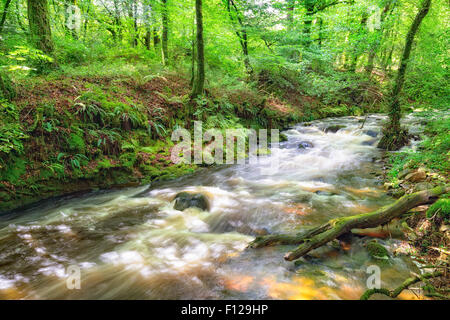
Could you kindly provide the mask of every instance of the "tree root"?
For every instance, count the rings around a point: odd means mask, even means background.
[[[436,201],[440,195],[450,192],[450,187],[437,187],[430,190],[426,190],[403,196],[392,204],[381,208],[373,212],[346,217],[334,219],[320,226],[299,234],[289,235],[271,235],[258,237],[248,246],[251,248],[260,248],[265,246],[278,245],[286,245],[301,244],[295,250],[286,254],[284,258],[288,261],[293,261],[303,256],[312,250],[319,247],[352,230],[358,228],[372,228],[384,224],[417,206],[432,203]]]
[[[424,280],[442,276],[444,272],[438,271],[437,272],[424,274],[424,275],[412,277],[404,281],[400,286],[393,290],[383,288],[377,289],[370,289],[365,292],[360,298],[360,300],[367,300],[374,294],[382,294],[392,298],[396,298],[403,290],[408,289],[408,287],[416,283],[426,281]],[[439,295],[440,298],[444,298],[448,299],[448,297],[438,294],[434,293],[433,296]]]

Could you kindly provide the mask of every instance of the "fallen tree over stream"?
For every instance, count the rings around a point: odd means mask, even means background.
[[[251,248],[259,248],[274,245],[288,245],[301,244],[295,250],[286,254],[284,258],[288,261],[292,261],[300,258],[308,253],[312,250],[320,247],[346,233],[351,232],[352,229],[371,228],[384,224],[418,206],[435,202],[439,196],[450,191],[450,187],[437,187],[432,189],[409,194],[402,197],[392,204],[381,208],[375,211],[368,213],[334,219],[322,225],[302,233],[289,235],[287,234],[261,236],[256,238],[249,246]]]

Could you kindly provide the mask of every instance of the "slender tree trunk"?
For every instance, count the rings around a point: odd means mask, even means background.
[[[293,25],[294,20],[294,16],[295,2],[297,0],[288,0],[287,3],[287,16],[288,28],[291,29]]]
[[[0,22],[0,34],[2,33],[6,19],[8,12],[9,6],[11,2],[11,0],[6,0],[6,1],[2,14]]]
[[[168,7],[167,0],[162,0],[163,7],[162,8],[162,46],[163,64],[166,65],[168,64],[168,25],[169,21],[168,16]]]
[[[51,34],[51,30],[49,18],[49,13],[47,0],[27,0],[28,8],[28,16],[31,39],[32,43],[39,49],[48,54],[52,53],[54,48]]]
[[[400,125],[401,111],[399,99],[400,93],[404,84],[405,76],[410,55],[414,39],[422,21],[428,13],[431,5],[431,0],[423,0],[421,7],[414,20],[407,35],[404,49],[392,94],[389,112],[390,121],[384,131],[384,135],[377,146],[380,148],[390,150],[397,150],[408,142],[407,133],[402,130]]]
[[[239,30],[235,26],[236,31],[235,32],[238,38],[243,52],[244,58],[244,64],[249,75],[253,74],[253,69],[250,62],[248,46],[248,38],[247,31],[244,24],[242,19],[238,8],[233,0],[227,0],[227,10],[229,14],[231,22],[235,25],[235,19],[231,7],[232,5],[236,16],[236,19],[239,25]]]
[[[376,38],[375,43],[371,46],[368,58],[368,61],[365,70],[369,75],[372,73],[374,66],[374,61],[379,47],[381,42],[381,36],[384,22],[391,8],[393,0],[391,0],[386,3],[380,18],[381,30],[376,30]]]
[[[197,45],[197,52],[196,56],[197,66],[197,72],[192,91],[191,98],[195,98],[203,94],[204,89],[205,75],[204,45],[203,32],[203,21],[202,4],[202,0],[196,0],[196,15],[197,37],[196,41]]]

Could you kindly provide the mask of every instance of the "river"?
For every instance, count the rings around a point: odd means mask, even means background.
[[[283,143],[268,156],[261,157],[259,164],[233,165],[204,169],[183,178],[142,187],[99,192],[47,200],[27,209],[0,216],[0,298],[5,299],[357,299],[367,289],[368,267],[377,264],[381,270],[381,285],[393,289],[409,276],[410,271],[419,272],[414,262],[406,257],[394,257],[388,261],[373,261],[363,245],[368,238],[356,237],[340,248],[327,245],[312,252],[296,264],[284,261],[283,256],[293,246],[282,246],[259,249],[245,249],[257,234],[295,232],[333,218],[371,211],[393,201],[384,191],[380,177],[380,152],[376,147],[384,115],[370,115],[364,123],[364,117],[348,117],[314,121],[308,126],[299,124],[286,131],[289,140]],[[209,213],[195,208],[179,211],[173,209],[173,198],[180,191],[202,192],[209,197],[211,205]],[[80,269],[80,289],[67,287],[67,275],[70,265]],[[260,169],[269,165],[276,155],[280,161],[276,175],[267,175]],[[399,245],[400,240],[386,239],[378,241],[391,249]],[[326,128],[336,124],[346,126],[336,132],[325,132]],[[415,298],[412,294],[405,293],[400,298]],[[300,142],[307,148],[298,148]],[[410,117],[406,121],[417,121]]]

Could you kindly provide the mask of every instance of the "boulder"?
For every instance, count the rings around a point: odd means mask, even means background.
[[[299,143],[298,148],[301,149],[312,148],[314,147],[312,143],[307,141],[303,141]]]
[[[188,208],[195,207],[200,209],[204,211],[209,211],[210,207],[209,201],[207,197],[204,195],[200,193],[180,192],[175,196],[174,201],[175,199],[174,209],[176,210],[183,211]]]
[[[428,182],[422,182],[415,184],[413,191],[414,192],[416,192],[431,189],[434,187],[433,184],[432,184]]]
[[[373,146],[377,143],[377,139],[373,139],[366,141],[362,142],[362,145],[369,146]]]
[[[364,133],[369,136],[374,138],[378,136],[378,132],[373,130],[366,130]]]
[[[279,142],[283,142],[288,141],[288,138],[286,134],[282,133],[280,133],[279,138]]]
[[[328,127],[325,130],[326,133],[330,132],[335,133],[341,129],[346,128],[346,126],[344,125],[332,125]]]
[[[389,258],[389,252],[383,245],[379,244],[376,240],[372,240],[367,243],[367,250],[370,256],[376,259],[381,259],[385,260]]]
[[[406,175],[405,180],[416,183],[416,182],[420,182],[424,181],[427,177],[426,171],[421,168],[419,168],[419,169],[413,172]]]

